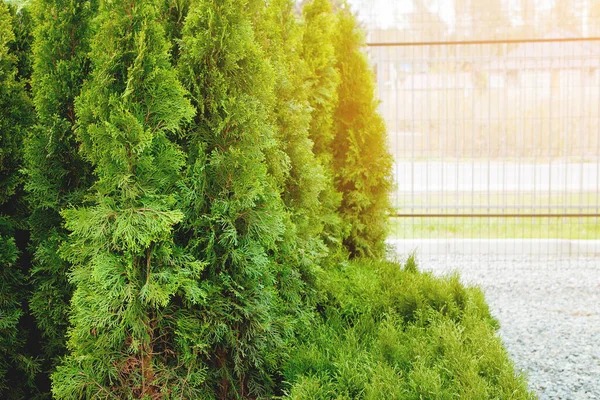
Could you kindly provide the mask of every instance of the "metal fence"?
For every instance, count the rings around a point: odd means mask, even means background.
[[[525,253],[536,256],[567,257],[592,257],[600,254],[600,38],[575,36],[566,32],[554,32],[544,37],[521,39],[402,42],[378,41],[376,35],[370,35],[368,51],[375,71],[382,112],[387,124],[391,150],[395,158],[394,174],[396,185],[393,200],[398,214],[393,221],[393,235],[402,249],[419,248],[421,252],[440,254],[479,252],[508,255]]]

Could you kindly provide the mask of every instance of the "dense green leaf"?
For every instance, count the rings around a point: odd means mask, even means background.
[[[339,212],[344,222],[350,229],[350,234],[343,241],[351,256],[356,257],[385,257],[385,246],[384,241],[387,235],[387,224],[392,184],[391,172],[393,160],[388,150],[387,133],[383,119],[378,112],[379,101],[376,97],[374,76],[366,56],[362,50],[364,43],[363,34],[355,17],[344,2],[337,10],[337,22],[334,39],[336,58],[336,67],[340,77],[340,83],[337,88],[338,101],[334,117],[334,126],[335,138],[332,147],[336,189],[343,195]]]

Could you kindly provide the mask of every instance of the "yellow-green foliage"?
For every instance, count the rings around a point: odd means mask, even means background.
[[[184,392],[191,398],[201,397],[193,390],[202,380],[202,369],[194,364],[194,355],[183,350],[177,338],[183,334],[185,322],[174,316],[175,312],[202,301],[203,293],[199,276],[204,264],[182,253],[174,243],[173,229],[183,218],[183,212],[177,208],[174,196],[185,160],[184,153],[169,138],[181,134],[180,125],[191,120],[194,112],[170,62],[163,28],[157,21],[157,0],[139,0],[133,3],[102,1],[95,22],[98,28],[91,41],[92,72],[75,104],[78,126],[76,134],[82,156],[92,164],[97,181],[87,192],[87,203],[62,212],[66,228],[72,232],[61,253],[73,266],[69,275],[74,290],[71,302],[68,353],[52,375],[52,393],[56,399],[111,398],[148,398],[181,397]]]
[[[304,281],[311,282],[314,278],[313,272],[328,252],[321,237],[324,228],[322,194],[326,187],[324,167],[313,151],[313,141],[308,137],[312,110],[308,100],[310,91],[308,80],[309,72],[307,64],[301,56],[302,42],[302,26],[295,13],[293,0],[274,0],[257,11],[254,23],[257,40],[263,47],[273,69],[275,79],[274,92],[274,102],[271,112],[275,128],[274,137],[277,142],[276,151],[270,151],[265,155],[272,160],[270,171],[277,181],[279,191],[288,212],[286,239],[278,249],[280,262],[300,271]]]
[[[342,203],[338,211],[345,224],[350,227],[349,235],[344,240],[344,244],[352,257],[382,257],[385,253],[384,241],[387,235],[387,212],[390,207],[389,201],[392,185],[391,171],[393,160],[388,150],[386,129],[383,118],[378,112],[379,100],[377,99],[374,75],[363,49],[364,43],[363,33],[348,6],[344,4],[337,10],[337,23],[333,42],[336,55],[336,67],[340,77],[340,83],[337,87],[337,105],[334,116],[334,126],[335,138],[331,147],[336,188],[342,195]]]
[[[258,36],[273,67],[275,74],[275,99],[274,114],[276,126],[276,136],[279,144],[289,159],[289,172],[282,183],[282,196],[286,204],[293,213],[293,220],[297,226],[299,236],[305,239],[320,233],[322,228],[317,215],[321,206],[319,195],[325,188],[323,165],[317,160],[313,151],[313,142],[309,137],[312,109],[309,104],[310,86],[308,80],[310,71],[305,60],[301,57],[302,41],[302,26],[296,18],[293,0],[273,0],[256,21]]]
[[[178,70],[198,112],[181,142],[188,156],[180,193],[185,217],[178,234],[182,246],[192,255],[209,263],[201,279],[210,286],[206,304],[197,308],[188,319],[204,329],[200,332],[192,332],[188,339],[191,347],[200,342],[206,346],[204,357],[208,366],[207,387],[216,397],[225,399],[267,397],[273,392],[273,376],[286,353],[286,337],[290,336],[294,324],[279,311],[298,306],[301,282],[298,265],[290,263],[290,250],[295,248],[295,236],[290,227],[290,219],[280,195],[282,174],[286,167],[271,158],[275,153],[279,157],[282,153],[278,146],[273,110],[275,78],[273,68],[255,36],[251,10],[261,10],[262,1],[226,0],[193,1],[183,28]]]
[[[68,311],[72,288],[67,279],[67,275],[70,265],[58,255],[58,249],[66,241],[67,233],[60,212],[68,208],[80,205],[93,179],[90,166],[77,151],[78,145],[74,132],[75,117],[75,100],[89,71],[89,22],[98,7],[95,0],[76,1],[66,0],[37,0],[31,7],[35,25],[32,55],[33,67],[32,80],[33,98],[38,120],[36,126],[29,131],[25,143],[26,189],[30,212],[29,218],[30,240],[32,262],[31,281],[34,290],[30,300],[30,309],[41,332],[46,364],[45,370],[54,369],[47,364],[65,353],[66,330],[68,323]]]
[[[515,374],[480,291],[463,287],[455,276],[443,280],[419,273],[413,259],[402,268],[396,263],[366,260],[383,258],[391,159],[386,151],[385,128],[377,109],[373,76],[362,50],[362,34],[348,9],[330,0],[307,0],[300,16],[295,0],[32,0],[31,5],[10,11],[0,0],[0,377],[0,398],[115,399],[264,399],[287,395],[291,399],[515,399],[528,398],[524,380]],[[32,92],[36,114],[27,95]],[[349,255],[364,261],[347,262]]]
[[[304,4],[302,11],[303,25],[301,56],[307,69],[306,80],[306,88],[309,105],[311,109],[309,129],[309,137],[314,143],[313,151],[318,161],[324,168],[325,189],[319,195],[321,206],[319,217],[323,226],[322,236],[330,251],[330,258],[334,259],[343,254],[342,241],[347,236],[348,226],[344,225],[338,211],[343,198],[336,188],[334,182],[335,173],[333,162],[333,151],[335,134],[334,129],[334,114],[337,103],[337,89],[340,79],[336,66],[335,49],[333,43],[336,21],[336,17],[330,0],[312,0]]]
[[[18,77],[18,56],[15,51],[14,15],[4,3],[0,2],[0,398],[9,399],[27,397],[23,394],[26,371],[32,364],[26,354],[27,330],[24,325],[27,292],[26,287],[26,267],[23,263],[22,255],[25,245],[22,234],[18,235],[18,230],[23,227],[23,203],[22,194],[23,176],[20,171],[23,161],[22,144],[23,138],[32,121],[32,108],[23,84]]]
[[[310,137],[315,142],[314,150],[318,157],[323,159],[325,165],[330,167],[331,159],[331,148],[334,139],[333,124],[333,115],[337,102],[337,94],[336,90],[340,80],[338,71],[335,66],[336,61],[333,40],[335,32],[336,18],[330,0],[313,0],[306,3],[303,8],[304,27],[303,38],[302,56],[308,68],[309,102],[313,110],[311,115],[310,130]]]
[[[419,273],[409,264],[403,267],[395,262],[355,261],[323,274],[321,281],[321,303],[316,325],[307,333],[283,372],[289,384],[287,399],[338,399],[528,399],[533,397],[527,390],[524,378],[514,373],[514,367],[496,332],[498,324],[491,316],[481,291],[476,288],[465,288],[455,276],[437,278],[428,273]]]

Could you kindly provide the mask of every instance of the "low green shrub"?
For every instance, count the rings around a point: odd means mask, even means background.
[[[403,266],[394,262],[363,260],[347,263],[325,273],[319,279],[321,296],[315,323],[308,332],[300,335],[303,339],[285,366],[284,377],[288,383],[287,398],[293,399],[529,399],[535,396],[528,392],[525,377],[517,374],[497,334],[498,322],[491,316],[482,292],[477,288],[463,286],[456,275],[440,278],[416,270],[413,257]]]

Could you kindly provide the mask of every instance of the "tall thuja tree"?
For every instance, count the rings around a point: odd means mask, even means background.
[[[32,122],[33,114],[31,105],[22,82],[18,81],[17,56],[8,50],[15,38],[11,22],[12,18],[6,5],[0,1],[0,398],[27,398],[24,391],[26,372],[32,365],[30,358],[26,356],[25,345],[28,335],[23,322],[27,292],[26,280],[27,266],[22,256],[26,241],[22,234],[24,214],[22,192],[23,177],[20,171],[22,167],[22,143],[25,132]]]
[[[182,203],[187,215],[180,231],[180,240],[194,256],[209,262],[202,279],[211,285],[206,305],[198,309],[196,325],[203,327],[208,346],[207,357],[211,387],[216,396],[221,399],[254,398],[270,394],[273,386],[271,378],[279,362],[285,358],[285,336],[290,333],[289,320],[280,315],[282,286],[298,280],[292,276],[284,283],[277,278],[284,267],[278,261],[278,248],[286,231],[286,215],[276,179],[270,173],[265,154],[271,151],[276,142],[271,112],[274,80],[273,70],[254,35],[250,10],[258,10],[260,1],[232,0],[198,0],[193,2],[184,26],[178,67],[182,81],[189,90],[198,113],[184,141],[188,156],[185,187]],[[287,268],[288,273],[298,275],[292,268]]]
[[[329,251],[321,238],[324,226],[321,216],[322,206],[320,196],[326,186],[324,168],[313,152],[313,143],[309,136],[310,115],[311,109],[308,100],[309,87],[307,81],[309,70],[299,54],[302,47],[302,30],[296,14],[294,0],[275,0],[267,3],[253,2],[259,9],[251,12],[256,39],[260,44],[274,71],[274,96],[267,106],[274,128],[275,147],[265,152],[268,164],[268,172],[275,180],[286,211],[283,233],[273,257],[278,265],[275,277],[280,301],[279,317],[287,316],[287,326],[297,332],[311,322],[311,309],[307,305],[314,301],[316,275]]]
[[[188,327],[185,321],[174,319],[184,309],[201,301],[203,293],[198,283],[202,265],[174,245],[173,227],[182,221],[184,214],[175,207],[175,195],[185,158],[169,137],[180,134],[180,125],[192,118],[193,110],[169,60],[169,49],[158,15],[158,3],[151,0],[129,2],[102,0],[96,22],[98,29],[91,42],[92,73],[75,105],[78,120],[77,137],[81,144],[81,153],[93,166],[97,178],[84,205],[63,212],[67,229],[72,232],[61,253],[74,265],[69,277],[75,288],[71,303],[68,355],[52,375],[54,397],[58,399],[87,398],[202,398],[194,389],[202,378],[195,353],[202,343],[196,339],[194,346],[180,347],[182,331]]]
[[[313,150],[319,163],[324,166],[325,188],[320,194],[321,207],[320,216],[323,222],[323,231],[322,236],[329,248],[332,258],[342,254],[342,241],[347,235],[347,228],[341,220],[337,211],[341,203],[341,195],[336,189],[334,184],[333,155],[332,148],[335,136],[333,124],[334,113],[337,103],[337,89],[340,79],[336,66],[335,52],[333,41],[336,19],[330,0],[312,0],[303,6],[303,34],[301,56],[308,68],[307,83],[308,103],[312,110],[309,126],[309,137],[314,143]]]
[[[313,142],[309,136],[312,109],[309,103],[310,85],[308,81],[310,72],[306,63],[301,57],[302,43],[302,28],[295,13],[295,2],[291,0],[273,0],[257,16],[255,23],[260,41],[269,57],[275,73],[275,101],[273,109],[278,145],[287,157],[289,166],[285,174],[281,175],[280,190],[286,206],[290,212],[299,247],[294,252],[300,264],[311,265],[324,253],[323,243],[320,237],[323,230],[323,222],[321,218],[322,205],[320,197],[326,186],[326,180],[324,168],[313,152]]]
[[[393,160],[388,150],[387,134],[383,119],[378,112],[379,102],[376,97],[374,76],[366,56],[361,49],[364,45],[363,33],[347,4],[343,3],[337,10],[337,27],[334,39],[337,62],[336,66],[341,79],[338,88],[338,103],[335,111],[334,126],[335,138],[332,148],[336,188],[344,195],[339,212],[345,222],[350,228],[350,235],[344,240],[344,244],[352,257],[382,257],[385,253],[385,241],[387,230],[387,212],[390,208],[389,197],[392,186],[391,171]]]
[[[25,149],[28,201],[31,214],[29,218],[33,264],[31,279],[33,286],[30,307],[42,335],[48,371],[55,357],[64,354],[68,319],[67,315],[72,289],[67,277],[70,264],[59,257],[58,250],[68,237],[60,213],[69,207],[81,205],[85,194],[93,179],[90,165],[78,152],[78,144],[74,135],[75,115],[75,100],[89,71],[89,50],[90,20],[96,9],[96,1],[66,0],[37,0],[33,9],[36,25],[33,53],[33,69],[32,84],[38,123],[28,134]]]

